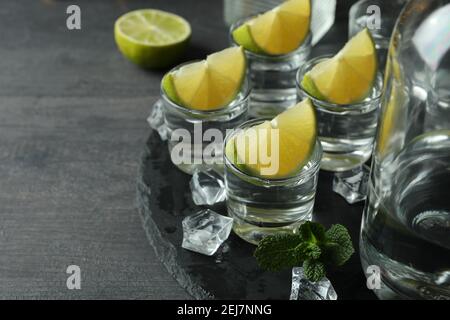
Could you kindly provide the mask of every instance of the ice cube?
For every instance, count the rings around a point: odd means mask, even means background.
[[[316,282],[312,282],[305,278],[304,271],[302,267],[294,267],[292,270],[292,280],[290,300],[337,300],[337,295],[330,281],[326,277]]]
[[[167,127],[165,123],[164,115],[163,110],[163,104],[162,100],[159,100],[154,103],[151,112],[147,120],[151,128],[158,132],[158,133],[160,137],[163,141],[167,140]]]
[[[333,180],[333,185],[332,187],[334,192],[340,195],[350,204],[365,200],[366,199],[367,191],[368,180],[369,180],[370,169],[366,164],[348,171],[335,173]]]
[[[182,223],[183,231],[183,237],[182,248],[210,256],[214,254],[223,242],[228,238],[233,224],[233,219],[229,217],[223,216],[209,209],[205,209],[198,212],[183,219]]]
[[[190,187],[192,195],[193,202],[197,205],[213,205],[217,203],[225,201],[226,195],[225,185],[222,176],[218,172],[213,169],[209,169],[201,170],[196,169],[194,172],[190,182]]]

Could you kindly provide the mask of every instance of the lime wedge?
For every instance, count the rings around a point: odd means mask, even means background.
[[[242,47],[232,47],[210,55],[205,60],[185,65],[173,72],[166,74],[163,80],[163,88],[166,94],[174,101],[188,108],[198,110],[212,110],[219,109],[225,106],[234,99],[239,92],[246,73],[246,59]]]
[[[378,137],[376,145],[376,150],[378,154],[382,158],[389,153],[390,149],[395,145],[395,140],[399,141],[397,135],[394,134],[395,130],[398,130],[399,117],[407,112],[405,108],[407,104],[408,98],[406,91],[404,76],[400,66],[397,60],[388,60],[387,66],[387,70],[393,73],[393,79],[391,83],[391,87],[390,94],[387,98],[387,103],[383,106],[380,123],[378,130]]]
[[[236,42],[248,50],[257,53],[263,53],[269,55],[280,55],[290,53],[299,47],[305,40],[309,32],[310,27],[311,7],[310,0],[288,0],[277,7],[248,21],[233,31],[233,37]]]
[[[376,78],[377,70],[377,55],[373,39],[369,31],[365,28],[347,42],[347,43],[334,57],[318,63],[309,73],[307,73],[302,81],[303,88],[309,92],[312,96],[332,103],[341,104],[349,104],[361,101],[370,93]]]
[[[269,163],[261,158],[265,155],[270,155],[271,151],[272,135],[272,127],[270,121],[265,121],[265,122],[247,129],[242,133],[237,135],[234,142],[236,155],[235,156],[237,167],[246,172],[252,175],[261,176],[267,176],[262,172],[267,167]]]
[[[129,12],[123,15],[116,20],[114,28],[114,34],[116,43],[119,49],[125,57],[142,67],[155,68],[163,68],[172,65],[183,53],[189,41],[191,34],[191,29],[189,23],[181,17],[167,12],[151,9],[143,9]]]
[[[225,154],[226,156],[232,163],[236,165],[237,163],[236,153],[235,144],[235,138],[232,138],[232,139],[228,141],[225,147]]]
[[[326,98],[320,93],[310,76],[309,73],[307,73],[302,80],[301,85],[304,89],[307,92],[312,96],[320,100],[326,100]]]
[[[277,116],[271,121],[266,121],[259,125],[250,128],[240,133],[226,145],[226,152],[227,156],[230,160],[234,159],[236,165],[242,170],[252,175],[269,179],[279,179],[293,176],[299,172],[309,160],[315,148],[317,133],[316,118],[313,105],[309,99],[308,98],[296,105]],[[234,145],[227,146],[231,141]]]

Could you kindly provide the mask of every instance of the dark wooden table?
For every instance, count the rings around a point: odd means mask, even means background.
[[[138,162],[150,130],[145,120],[152,104],[159,93],[159,84],[163,71],[152,72],[139,69],[124,59],[116,49],[113,37],[113,23],[118,16],[132,9],[150,7],[170,11],[184,16],[192,24],[193,36],[190,49],[184,59],[198,58],[227,46],[227,30],[222,19],[222,0],[80,1],[29,0],[25,1],[2,1],[0,5],[0,117],[0,298],[67,299],[151,298],[172,299],[189,298],[157,260],[145,236],[136,207],[136,177]],[[79,4],[81,11],[82,30],[69,31],[66,27],[66,7],[73,3]],[[81,290],[68,290],[66,286],[66,267],[73,264],[80,266],[82,279]],[[345,31],[339,30],[334,33],[345,37]]]

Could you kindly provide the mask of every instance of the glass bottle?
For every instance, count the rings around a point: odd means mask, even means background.
[[[373,157],[368,197],[364,211],[362,222],[360,245],[362,265],[368,277],[368,284],[380,298],[450,299],[450,52],[450,0],[411,0],[401,12],[391,38],[385,75],[385,84],[381,100],[382,110]],[[381,277],[381,287],[377,286],[377,277]],[[367,270],[380,270],[371,273]]]

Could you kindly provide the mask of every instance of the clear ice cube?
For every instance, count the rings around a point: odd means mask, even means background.
[[[337,300],[337,295],[331,283],[327,278],[323,278],[319,281],[315,282],[312,282],[305,278],[304,271],[302,267],[294,267],[292,270],[292,282],[290,300]]]
[[[229,217],[223,216],[211,210],[207,209],[198,212],[183,219],[182,223],[183,231],[183,237],[182,248],[210,256],[214,254],[225,240],[227,239],[232,229],[233,219]]]
[[[164,117],[163,108],[163,101],[159,100],[154,103],[151,112],[147,120],[151,128],[158,132],[158,133],[160,137],[163,141],[167,140],[167,128]]]
[[[334,192],[340,195],[350,204],[365,200],[367,195],[367,187],[370,173],[370,169],[367,165],[363,165],[363,166],[355,168],[351,170],[343,172],[339,172],[334,174],[333,183],[332,187]]]
[[[217,172],[213,169],[208,169],[204,170],[195,170],[191,179],[190,183],[190,187],[192,195],[193,202],[197,205],[213,205],[217,203],[225,201],[226,195],[225,185],[222,176]]]

